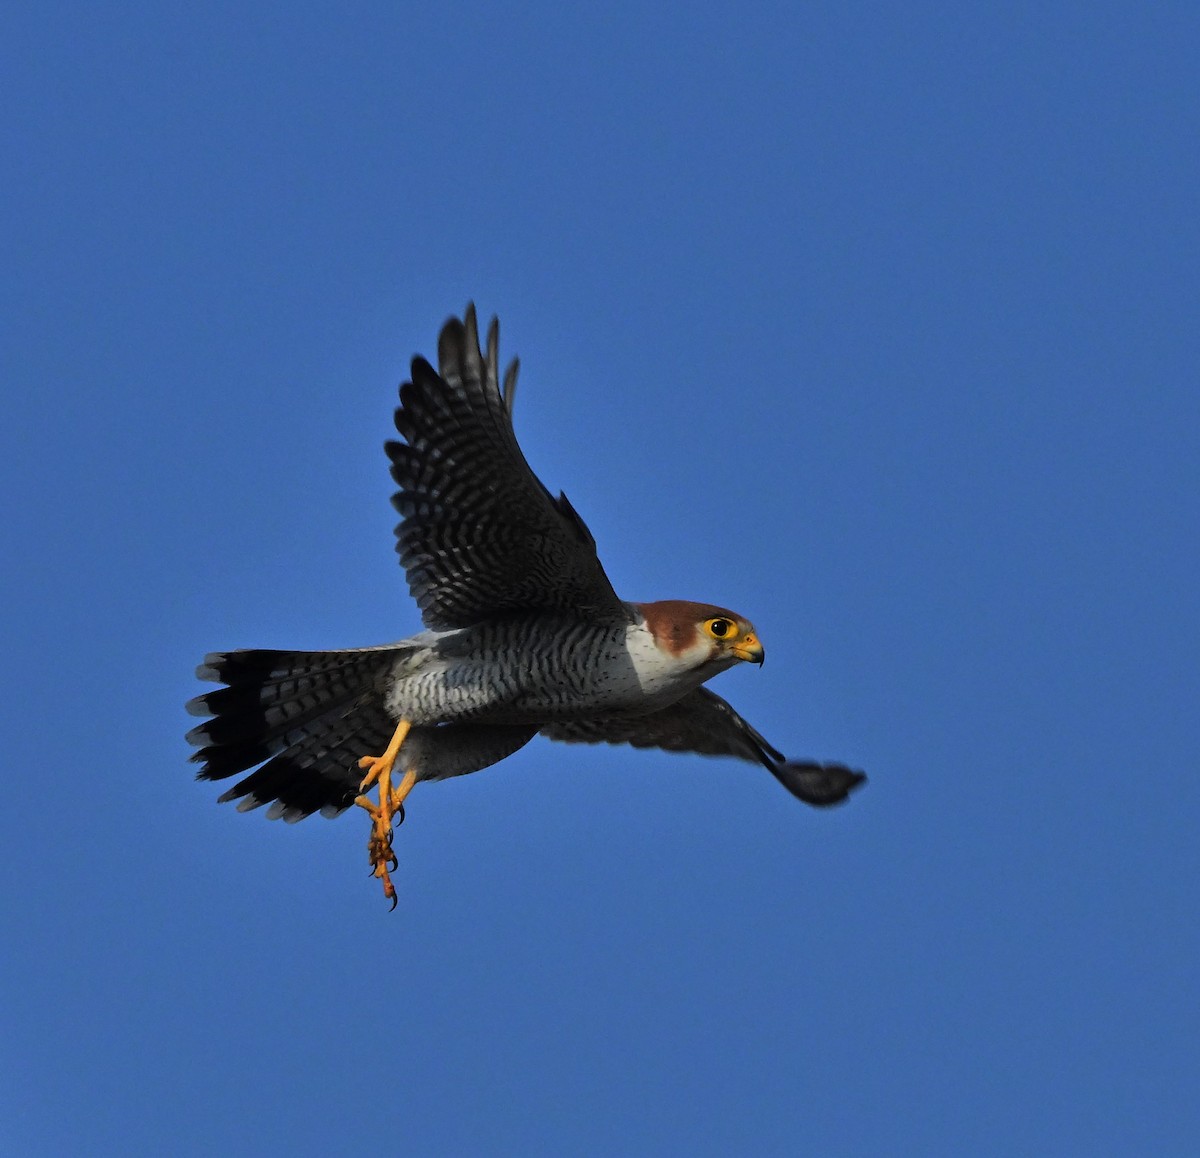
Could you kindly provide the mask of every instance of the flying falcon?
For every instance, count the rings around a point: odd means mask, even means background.
[[[593,537],[563,493],[555,498],[535,476],[518,446],[511,421],[518,361],[499,378],[498,321],[490,323],[486,352],[480,350],[474,306],[446,322],[438,340],[439,370],[416,356],[394,417],[400,439],[386,442],[400,520],[396,548],[427,630],[393,644],[322,652],[239,650],[208,655],[196,674],[224,686],[189,701],[188,711],[207,719],[187,733],[203,780],[219,780],[252,770],[219,798],[246,810],[270,803],[267,816],[295,822],[317,811],[332,817],[357,804],[371,815],[370,862],[395,908],[393,824],[404,820],[404,802],[416,783],[475,772],[512,755],[539,733],[555,741],[616,744],[734,757],[762,765],[798,799],[817,807],[840,803],[866,778],[842,764],[789,761],[704,683],[739,662],[763,663],[764,651],[753,623],[725,607],[675,600],[633,604],[617,597],[598,559]]]

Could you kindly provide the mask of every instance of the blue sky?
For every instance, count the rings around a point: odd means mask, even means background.
[[[5,763],[0,1148],[13,1153],[562,1154],[1195,1153],[1198,1075],[1200,399],[1198,10],[1187,4],[615,5],[586,11],[528,5],[23,5],[0,15],[3,270]],[[487,773],[417,789],[398,840],[400,909],[390,916],[367,872],[361,816],[287,826],[222,807],[185,761],[194,665],[216,647],[345,647],[400,638],[419,626],[394,558],[384,440],[407,363],[469,299],[502,320],[502,352],[523,357],[516,428],[534,468],[587,518],[618,591],[630,598],[690,597],[732,606],[757,622],[770,659],[714,685],[786,752],[863,766],[871,784],[840,811],[808,811],[749,765],[537,743]]]

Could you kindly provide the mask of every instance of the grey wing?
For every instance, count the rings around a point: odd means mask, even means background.
[[[403,519],[396,529],[397,551],[427,627],[461,628],[502,613],[563,610],[603,617],[628,615],[600,565],[592,535],[564,495],[554,498],[533,473],[517,443],[511,422],[517,363],[510,364],[500,390],[497,323],[494,318],[489,329],[486,358],[480,350],[474,306],[469,304],[462,321],[452,317],[442,329],[438,344],[440,375],[423,357],[413,359],[411,380],[402,385],[395,423],[402,440],[386,443],[392,475],[399,488],[392,501]]]
[[[819,807],[840,803],[867,779],[864,774],[840,764],[788,760],[772,746],[722,698],[703,687],[688,694],[669,707],[649,715],[634,717],[604,717],[580,721],[558,722],[541,728],[541,734],[553,740],[568,742],[627,744],[637,747],[718,756],[729,756],[764,765],[788,791],[806,803]]]

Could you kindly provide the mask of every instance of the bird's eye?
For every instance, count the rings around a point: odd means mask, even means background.
[[[707,626],[710,635],[717,639],[723,639],[728,637],[734,630],[734,625],[729,619],[718,617],[708,621]]]

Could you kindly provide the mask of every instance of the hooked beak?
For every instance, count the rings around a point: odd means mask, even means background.
[[[761,667],[765,660],[765,652],[755,633],[749,633],[729,650],[738,660],[755,663]]]

